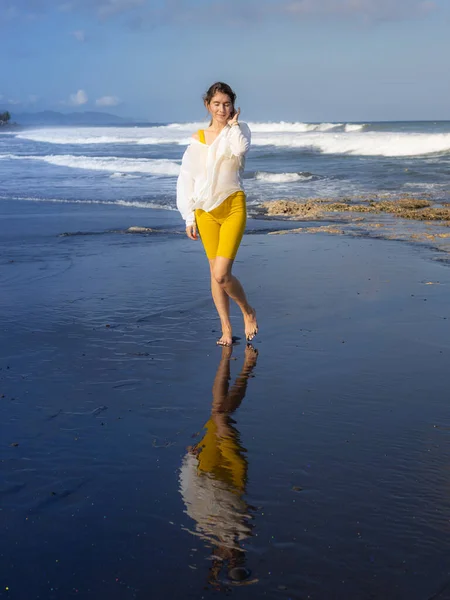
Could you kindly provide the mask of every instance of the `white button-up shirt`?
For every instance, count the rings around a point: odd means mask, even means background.
[[[242,176],[245,164],[245,156],[250,146],[251,136],[249,127],[243,122],[236,126],[225,126],[211,145],[207,145],[193,138],[183,156],[180,172],[177,183],[177,206],[187,226],[195,222],[194,209],[202,209],[209,212],[216,208],[228,197],[232,194],[243,189]]]

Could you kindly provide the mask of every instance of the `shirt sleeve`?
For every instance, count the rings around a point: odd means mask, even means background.
[[[187,226],[191,225],[195,223],[195,216],[192,207],[194,203],[194,182],[192,166],[193,166],[192,147],[189,145],[183,156],[181,167],[177,182],[177,207],[182,216],[185,221]]]
[[[246,123],[239,123],[239,126],[234,125],[230,127],[229,135],[228,135],[230,147],[233,155],[240,157],[244,156],[248,151],[250,147],[251,141],[251,133],[249,128]]]

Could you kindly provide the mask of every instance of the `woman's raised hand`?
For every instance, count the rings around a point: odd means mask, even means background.
[[[240,108],[238,108],[235,112],[233,117],[228,121],[228,125],[231,126],[238,124],[238,118],[240,114]]]
[[[198,240],[197,229],[195,222],[194,224],[186,226],[186,234],[189,238],[193,240]]]

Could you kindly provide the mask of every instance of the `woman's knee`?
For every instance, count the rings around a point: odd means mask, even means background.
[[[231,279],[231,274],[225,271],[217,269],[212,269],[212,276],[217,283],[222,287],[227,285]]]

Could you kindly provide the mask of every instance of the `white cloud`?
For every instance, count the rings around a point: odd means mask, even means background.
[[[21,105],[25,106],[37,103],[41,98],[36,95],[30,95],[24,100],[20,100],[13,98],[9,97],[9,98],[4,95],[0,94],[0,101],[9,106],[17,106]]]
[[[104,96],[100,98],[99,97],[96,101],[96,106],[106,107],[110,107],[119,105],[121,102],[119,98],[115,96]]]
[[[5,95],[1,94],[0,95],[0,102],[5,106],[17,106],[21,104],[22,104],[22,102],[18,100],[11,98],[7,98]]]
[[[82,43],[86,41],[86,36],[84,31],[82,30],[76,30],[72,32],[71,31],[71,35],[78,41]]]
[[[80,106],[86,104],[88,101],[88,97],[85,91],[80,89],[74,94],[70,95],[69,102],[69,104],[76,106]]]

